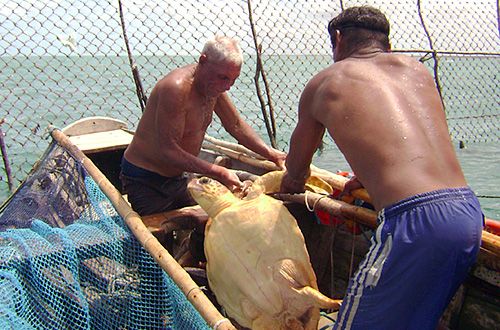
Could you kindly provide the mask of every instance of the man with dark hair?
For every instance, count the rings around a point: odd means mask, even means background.
[[[327,129],[357,176],[346,184],[346,192],[362,187],[366,188],[378,213],[379,226],[372,240],[371,248],[351,281],[339,314],[336,328],[369,329],[435,329],[442,313],[476,259],[481,239],[483,217],[478,200],[467,184],[458,161],[449,135],[444,109],[432,77],[423,64],[407,56],[390,53],[389,24],[384,14],[372,7],[362,6],[347,9],[330,21],[328,28],[333,48],[334,63],[313,77],[306,86],[300,98],[298,123],[292,135],[286,163],[287,171],[282,182],[282,191],[297,192],[304,190],[304,183],[309,174],[312,157]]]

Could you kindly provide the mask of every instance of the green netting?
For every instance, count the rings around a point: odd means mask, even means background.
[[[53,142],[43,159],[0,213],[0,325],[0,329],[210,329],[206,323],[167,274],[158,266],[131,233],[109,201],[83,167],[62,148]]]

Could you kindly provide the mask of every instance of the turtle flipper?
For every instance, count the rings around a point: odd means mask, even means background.
[[[317,290],[309,286],[306,286],[299,289],[294,289],[301,298],[311,306],[307,311],[304,320],[304,330],[315,330],[317,329],[320,317],[320,313],[319,312],[320,308],[324,309],[328,309],[332,311],[339,311],[342,300],[337,300],[331,299],[323,294]]]
[[[314,273],[309,274],[301,264],[289,259],[282,259],[277,265],[278,272],[274,276],[278,281],[286,282],[291,289],[300,297],[300,300],[307,304],[321,308],[337,310],[340,308],[340,304],[343,300],[335,300],[323,295],[320,291],[310,285],[316,286],[316,281]]]
[[[262,194],[267,194],[279,192],[281,187],[281,184],[285,171],[271,171],[257,178],[249,188],[248,188],[246,196],[244,199],[247,200],[253,199]],[[324,180],[317,176],[311,175],[306,181],[305,185],[305,189],[313,192],[328,195],[333,192],[333,188]]]
[[[271,171],[257,178],[249,188],[247,191],[247,196],[243,199],[248,200],[253,199],[262,194],[266,194],[275,192],[279,192],[284,172],[285,171]]]
[[[274,279],[278,282],[280,282],[283,289],[282,294],[286,295],[288,299],[294,300],[296,305],[295,308],[305,310],[309,308],[322,308],[336,310],[340,309],[340,304],[343,300],[336,300],[329,298],[316,289],[316,277],[312,271],[309,273],[302,263],[289,259],[282,259],[274,266],[275,268]],[[317,313],[319,315],[319,309]]]

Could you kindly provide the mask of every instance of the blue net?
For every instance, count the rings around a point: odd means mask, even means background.
[[[0,329],[210,329],[207,324],[168,275],[157,264],[131,233],[108,199],[78,161],[57,144],[52,143],[45,155],[20,188],[0,211]]]

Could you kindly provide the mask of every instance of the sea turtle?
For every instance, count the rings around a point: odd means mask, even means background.
[[[330,299],[319,292],[316,280],[302,234],[295,219],[281,202],[264,193],[279,187],[283,172],[277,171],[264,175],[255,181],[245,199],[238,198],[222,184],[215,180],[205,177],[193,180],[189,183],[188,188],[193,197],[206,212],[210,218],[206,226],[204,248],[207,259],[206,267],[209,284],[218,301],[224,308],[229,316],[235,320],[242,326],[254,329],[317,329],[320,308],[338,309],[340,301]]]

